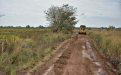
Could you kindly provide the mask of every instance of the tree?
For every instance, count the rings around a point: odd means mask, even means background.
[[[52,31],[55,32],[62,31],[63,33],[67,33],[71,32],[72,34],[72,30],[75,28],[75,24],[79,21],[76,21],[76,16],[75,18],[76,14],[77,8],[72,7],[74,6],[70,6],[67,4],[60,7],[56,6],[54,6],[52,5],[47,11],[46,9],[44,13],[46,14],[46,18],[48,22],[49,20],[49,25]]]
[[[0,28],[3,28],[3,26],[0,26]]]
[[[112,24],[112,26],[109,25],[108,30],[114,30],[115,28]]]
[[[39,25],[39,28],[45,28],[41,25]]]
[[[30,28],[30,25],[27,25],[26,28]]]

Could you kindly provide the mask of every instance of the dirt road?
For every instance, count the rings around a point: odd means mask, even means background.
[[[32,73],[32,75],[115,75],[115,74],[110,67],[105,64],[105,60],[103,60],[97,51],[94,46],[85,35],[79,35],[77,34],[73,40],[69,41],[63,45],[60,49],[46,64],[41,67],[35,72]]]

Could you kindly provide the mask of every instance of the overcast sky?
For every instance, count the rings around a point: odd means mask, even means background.
[[[47,22],[45,17],[44,10],[46,10],[52,5],[62,6],[64,4],[69,4],[71,6],[77,7],[77,19],[80,21],[74,26],[79,27],[81,25],[86,25],[88,27],[109,27],[109,25],[112,25],[116,27],[121,27],[121,0],[0,0],[0,26],[24,26],[28,25],[33,26],[35,27],[40,25],[47,26],[48,26],[48,22]]]

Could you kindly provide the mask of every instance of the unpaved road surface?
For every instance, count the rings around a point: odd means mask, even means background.
[[[73,40],[72,38],[72,40],[65,43],[55,55],[56,56],[54,56],[46,63],[35,72],[31,73],[33,75],[115,75],[115,74],[112,70],[105,62],[105,60],[103,60],[95,48],[93,44],[89,40],[86,36],[87,35],[81,35],[77,34]]]

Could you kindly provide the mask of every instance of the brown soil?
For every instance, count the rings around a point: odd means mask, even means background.
[[[72,39],[72,40],[65,43],[63,45],[56,54],[49,59],[45,64],[46,65],[44,65],[40,67],[38,67],[38,70],[37,70],[30,74],[35,75],[117,75],[115,74],[117,73],[113,72],[112,67],[111,67],[107,65],[105,60],[96,49],[94,46],[95,45],[91,42],[89,40],[86,35],[81,35],[77,34],[75,38]]]

